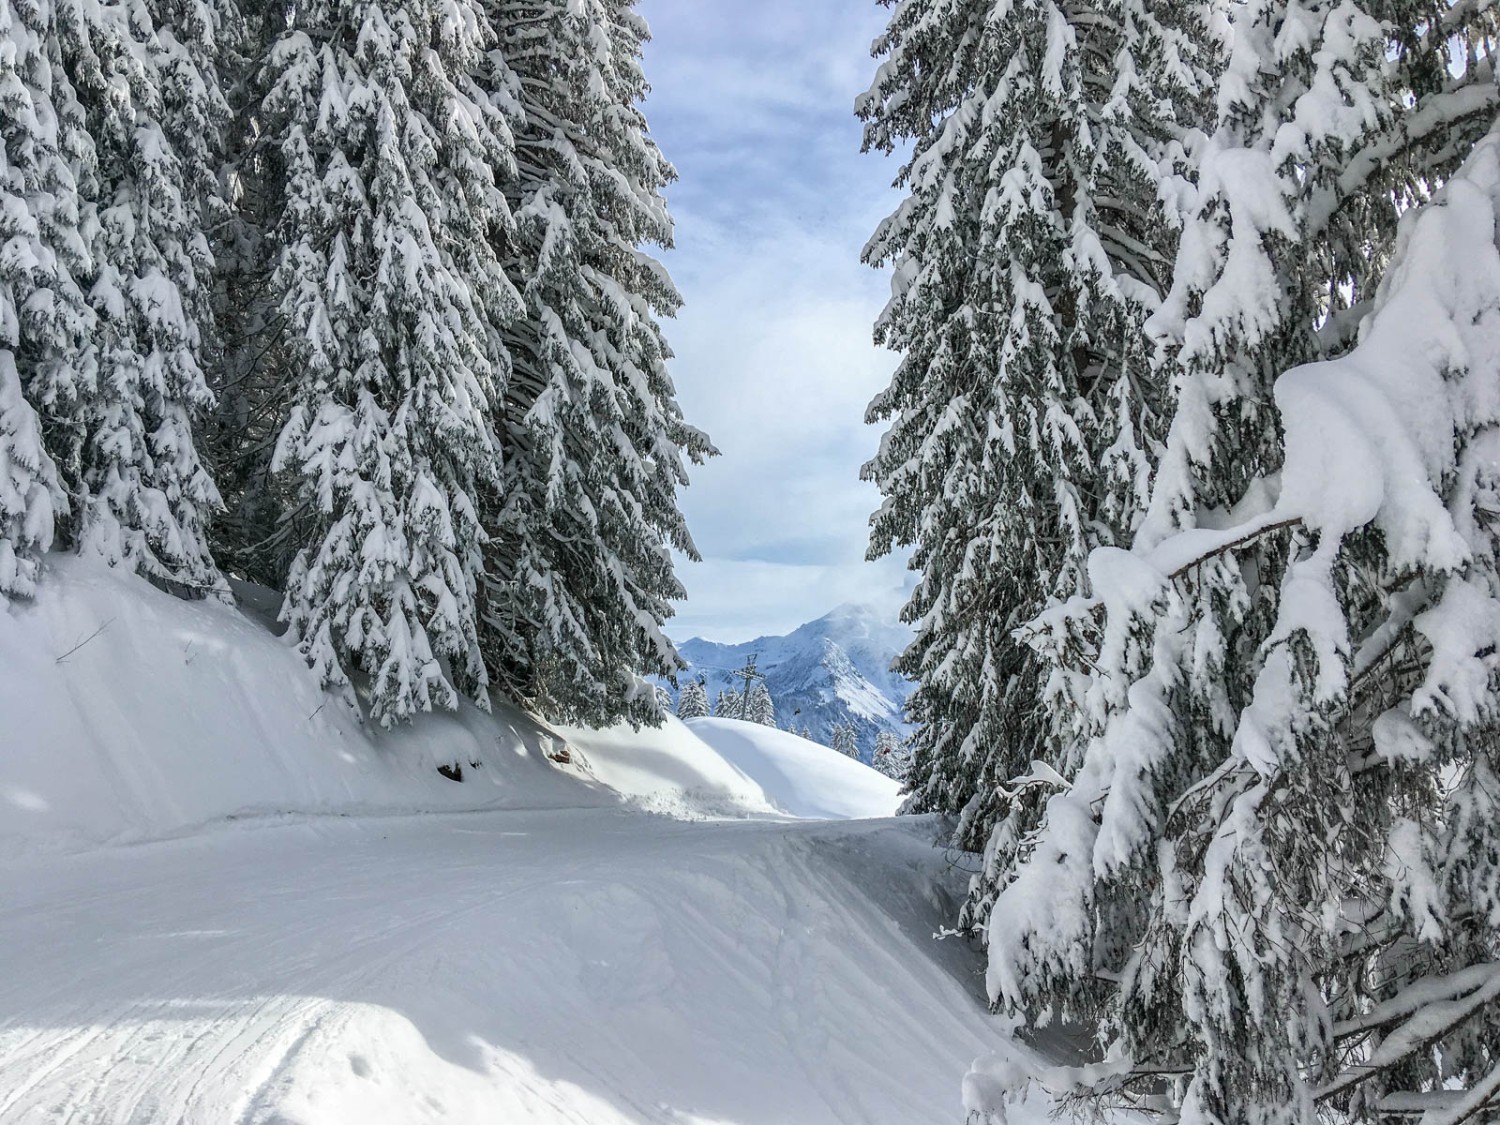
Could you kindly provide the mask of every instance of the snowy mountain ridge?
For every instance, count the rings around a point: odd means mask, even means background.
[[[902,710],[912,685],[890,667],[911,639],[910,627],[887,620],[869,607],[847,604],[782,636],[765,636],[734,645],[693,638],[678,647],[689,668],[678,676],[679,684],[702,677],[711,703],[721,691],[735,690],[739,683],[733,673],[754,656],[773,699],[779,724],[808,728],[814,740],[829,743],[834,726],[847,723],[856,727],[862,757],[868,760],[877,732],[887,729],[908,733]]]

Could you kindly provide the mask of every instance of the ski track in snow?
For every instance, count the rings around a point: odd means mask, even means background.
[[[932,897],[938,858],[923,820],[834,823],[688,823],[613,809],[332,820],[217,830],[184,839],[70,855],[32,856],[0,865],[0,943],[9,971],[0,978],[0,1122],[155,1125],[168,1122],[259,1125],[436,1121],[762,1125],[954,1121],[962,1118],[959,1083],[972,1058],[1001,1042],[1000,1027],[983,1009],[976,954],[959,943],[930,940],[948,905]]]

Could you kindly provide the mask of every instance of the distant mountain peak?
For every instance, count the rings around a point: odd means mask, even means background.
[[[868,761],[877,734],[884,729],[906,733],[903,708],[912,685],[892,670],[890,665],[911,640],[911,628],[888,618],[871,606],[848,602],[782,636],[765,636],[734,645],[693,638],[678,647],[689,667],[678,680],[703,678],[711,702],[720,692],[737,690],[738,682],[732,673],[754,655],[776,706],[778,722],[808,728],[814,739],[829,745],[835,725],[854,725],[862,755]]]
[[[839,605],[824,615],[823,620],[840,619],[879,620],[878,612],[873,606],[863,603],[848,602]]]

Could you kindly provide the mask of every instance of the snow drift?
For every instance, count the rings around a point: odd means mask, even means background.
[[[685,727],[740,771],[754,780],[766,797],[779,810],[793,817],[815,819],[850,819],[894,816],[900,801],[900,784],[875,770],[825,746],[777,729],[732,719],[700,718],[686,721]]]

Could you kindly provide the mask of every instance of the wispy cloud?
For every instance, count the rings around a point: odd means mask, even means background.
[[[655,136],[682,176],[669,195],[677,221],[677,248],[666,259],[688,303],[668,332],[677,356],[672,369],[688,417],[711,434],[724,456],[696,471],[683,503],[705,563],[681,568],[690,595],[671,631],[734,641],[789,628],[846,601],[877,602],[894,612],[905,569],[900,562],[864,563],[868,519],[879,498],[857,475],[879,436],[861,423],[867,402],[888,378],[896,357],[872,346],[870,328],[888,292],[888,280],[859,263],[862,245],[895,200],[887,185],[895,169],[878,157],[861,156],[853,103],[873,72],[867,46],[882,25],[885,9],[837,0],[764,0],[752,5],[714,0],[644,0],[641,7],[656,34],[646,62],[654,90],[646,108]]]

